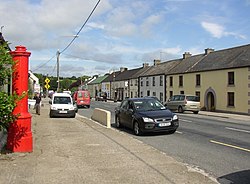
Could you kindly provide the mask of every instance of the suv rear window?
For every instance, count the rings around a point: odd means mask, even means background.
[[[199,102],[200,100],[201,99],[197,96],[186,96],[187,101],[192,101]]]

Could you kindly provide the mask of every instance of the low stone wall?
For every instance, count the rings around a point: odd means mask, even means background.
[[[108,128],[112,127],[111,126],[111,112],[109,111],[98,108],[95,108],[92,117],[91,115],[91,119],[92,119],[100,123]]]

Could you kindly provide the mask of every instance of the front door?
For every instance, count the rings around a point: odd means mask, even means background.
[[[210,111],[214,111],[215,109],[215,103],[214,96],[212,92],[209,92],[207,95],[207,110]]]

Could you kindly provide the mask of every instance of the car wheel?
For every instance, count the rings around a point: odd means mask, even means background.
[[[87,108],[90,108],[90,105],[87,105]]]
[[[193,111],[194,114],[198,114],[198,111]]]
[[[115,122],[117,128],[121,128],[120,118],[117,116],[116,115]]]
[[[182,106],[179,106],[178,108],[178,112],[181,113],[183,113],[183,109]]]
[[[134,130],[134,134],[138,136],[142,134],[141,130],[139,126],[139,123],[136,121],[135,121],[133,129]]]

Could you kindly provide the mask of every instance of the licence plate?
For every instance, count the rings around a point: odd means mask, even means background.
[[[170,125],[172,124],[169,122],[165,123],[159,123],[159,127],[171,126]]]
[[[63,113],[64,114],[68,112],[66,111],[59,111],[59,113]]]
[[[190,108],[195,109],[199,108],[195,105],[191,105]]]

